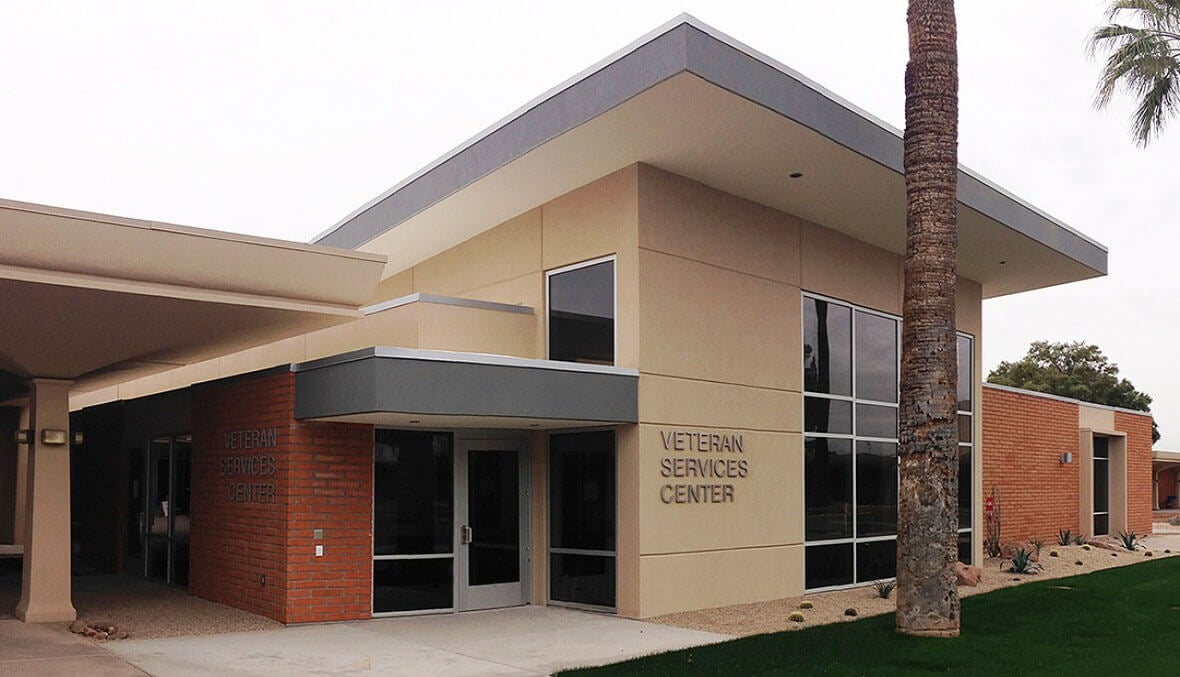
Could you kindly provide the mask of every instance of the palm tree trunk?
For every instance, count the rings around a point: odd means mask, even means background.
[[[900,466],[896,630],[902,634],[929,636],[958,636],[960,612],[954,565],[957,559],[957,468],[955,303],[957,240],[957,147],[958,89],[956,31],[953,0],[910,0],[908,14],[910,58],[905,75],[905,105],[904,166],[907,194],[907,248],[905,262],[900,408]]]

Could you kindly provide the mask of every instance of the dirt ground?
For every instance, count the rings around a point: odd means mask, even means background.
[[[896,610],[895,599],[881,599],[873,587],[867,586],[762,602],[671,614],[648,619],[653,622],[698,630],[741,636],[802,629],[812,626],[851,621],[857,618],[891,613]],[[987,558],[982,565],[983,576],[978,587],[959,587],[960,597],[966,597],[1024,583],[1071,576],[1180,554],[1180,537],[1158,535],[1146,538],[1147,549],[1134,552],[1109,550],[1098,547],[1044,545],[1039,560],[1045,570],[1025,575],[1006,573],[1010,564],[997,558]],[[806,619],[802,622],[793,622],[787,617],[799,610]],[[804,600],[811,602],[814,608],[799,609]],[[845,610],[856,609],[857,617],[847,616]]]

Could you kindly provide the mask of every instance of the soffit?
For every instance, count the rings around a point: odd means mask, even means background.
[[[899,133],[784,67],[691,19],[682,19],[648,37],[542,97],[351,215],[319,240],[389,255],[388,277],[523,212],[631,163],[646,163],[809,220],[895,253],[904,253],[905,195]],[[960,171],[960,274],[981,284],[987,298],[1106,274],[1106,249],[964,169]],[[802,179],[790,180],[789,173],[804,172]]]

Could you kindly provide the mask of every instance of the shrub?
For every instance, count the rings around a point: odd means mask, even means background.
[[[1079,534],[1074,537],[1074,544],[1081,545],[1085,545],[1089,539],[1083,534]]]
[[[810,609],[814,608],[814,604],[810,601],[804,600],[799,603],[798,608],[801,609]]]
[[[879,581],[874,581],[873,586],[878,596],[883,599],[889,599],[896,586],[896,580],[877,580]]]
[[[805,615],[797,610],[789,615],[788,620],[792,622],[801,623],[805,621]]]
[[[1172,517],[1169,521],[1169,524],[1173,526],[1180,526],[1180,515]]]
[[[1034,563],[1032,559],[1034,552],[1021,548],[1017,548],[1010,560],[1012,566],[1007,570],[1011,573],[1024,574],[1031,574],[1044,569],[1039,563]]]
[[[1082,549],[1086,551],[1090,551],[1091,550],[1091,546],[1087,544],[1083,544],[1082,547]]]
[[[1058,537],[1058,544],[1063,546],[1073,545],[1073,537],[1070,529],[1059,528]]]
[[[1029,540],[1029,544],[1033,546],[1038,557],[1042,551],[1044,543],[1043,539],[1038,538],[1034,538]]]
[[[1052,550],[1049,552],[1049,556],[1054,558],[1059,557],[1059,552],[1056,550]]]
[[[1133,531],[1119,531],[1118,538],[1124,548],[1131,551],[1139,549],[1143,545],[1139,542],[1140,536]]]

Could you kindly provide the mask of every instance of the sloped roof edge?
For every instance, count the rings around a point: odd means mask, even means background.
[[[902,132],[786,66],[684,13],[535,99],[366,204],[317,237],[314,243],[345,248],[357,248],[434,204],[531,151],[679,73],[688,72],[734,94],[768,108],[895,172],[902,173]],[[958,185],[959,202],[1101,274],[1106,274],[1108,248],[960,165]]]

